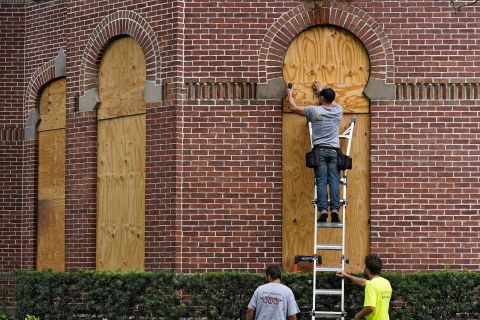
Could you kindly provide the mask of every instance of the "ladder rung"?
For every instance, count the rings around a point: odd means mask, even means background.
[[[314,292],[318,295],[342,295],[342,290],[340,289],[318,289]]]
[[[317,222],[317,227],[326,228],[342,228],[343,226],[343,224],[341,223],[333,223],[321,222]]]
[[[342,245],[323,244],[322,244],[318,245],[316,245],[316,250],[342,250]]]
[[[340,199],[340,205],[342,206],[348,204],[348,201],[345,199]],[[315,205],[316,203],[316,199],[312,199],[311,202],[311,203]],[[330,204],[330,200],[326,201],[329,203],[327,204]]]
[[[334,272],[341,271],[342,269],[338,267],[318,267],[314,270],[316,270],[316,272]]]
[[[313,312],[315,317],[328,318],[333,318],[344,317],[347,315],[343,312],[339,311],[315,311]]]

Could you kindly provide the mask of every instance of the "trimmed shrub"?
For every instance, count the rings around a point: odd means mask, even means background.
[[[428,320],[475,319],[479,318],[480,296],[480,273],[464,272],[438,272],[436,273],[419,273],[402,275],[390,273],[382,275],[390,281],[393,289],[390,318],[402,320],[407,319],[417,319]],[[265,276],[255,274],[230,273],[226,272],[187,275],[181,276],[180,286],[183,290],[183,294],[189,297],[189,316],[222,320],[243,319],[245,314],[248,303],[256,287],[265,283]],[[282,275],[282,282],[291,288],[295,295],[297,303],[302,312],[297,319],[311,319],[310,312],[312,308],[312,275],[308,273],[298,273],[286,273]],[[364,288],[345,280],[345,309],[348,318],[352,318],[363,307]],[[316,296],[316,310],[331,311],[340,309],[340,296]],[[318,287],[326,289],[340,288],[340,279],[331,274],[319,274],[317,278]]]
[[[423,320],[480,319],[480,273],[470,272],[446,272],[424,273],[419,273],[403,275],[393,274],[386,274],[386,278],[390,280],[393,288],[392,302],[399,305],[391,308],[391,319],[421,319]]]
[[[83,271],[64,273],[49,271],[38,272],[22,271],[17,274],[18,287],[16,291],[17,319],[24,319],[27,314],[33,314],[43,320],[56,319],[176,319],[180,318],[229,320],[244,319],[247,306],[255,289],[266,281],[265,276],[260,274],[229,272],[176,275],[170,272],[105,272]],[[480,306],[480,273],[470,272],[437,272],[399,275],[391,273],[382,275],[391,282],[393,291],[390,315],[391,320],[420,319],[425,320],[478,319]],[[311,319],[310,313],[312,301],[312,275],[308,273],[284,273],[281,281],[292,289],[302,313],[298,315],[298,319]],[[347,318],[351,318],[363,307],[363,289],[345,280],[345,306]],[[316,310],[330,311],[339,310],[340,296],[316,296]],[[320,288],[340,288],[340,279],[331,274],[321,274],[316,278]]]
[[[254,291],[257,286],[265,283],[265,277],[258,274],[227,272],[220,273],[205,273],[179,276],[180,282],[180,287],[184,296],[188,300],[189,310],[188,315],[191,317],[206,317],[209,319],[230,320],[244,318],[247,306]]]
[[[177,305],[178,299],[175,294],[176,281],[175,274],[168,272],[105,272],[83,271],[63,273],[48,271],[40,272],[18,272],[18,285],[16,293],[17,309],[17,318],[23,318],[27,314],[34,314],[43,320],[54,319],[86,319],[100,319],[104,318],[113,319],[123,319],[145,317],[152,319],[163,317],[173,319],[180,315],[184,309]]]

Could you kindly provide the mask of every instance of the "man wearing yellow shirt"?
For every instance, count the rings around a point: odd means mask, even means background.
[[[369,254],[365,259],[365,269],[364,271],[369,280],[353,276],[348,274],[343,271],[338,271],[337,276],[348,279],[358,285],[365,287],[364,307],[355,315],[355,320],[359,320],[363,319],[370,320],[389,320],[388,310],[392,292],[391,286],[388,280],[380,276],[380,272],[382,268],[382,260],[376,255]]]

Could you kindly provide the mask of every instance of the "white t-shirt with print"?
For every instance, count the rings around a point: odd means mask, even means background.
[[[248,306],[248,308],[255,310],[255,320],[285,320],[287,317],[300,312],[293,293],[291,289],[282,284],[270,282],[270,283],[260,286],[256,290]]]

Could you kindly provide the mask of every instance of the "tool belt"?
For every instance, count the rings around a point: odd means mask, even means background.
[[[316,145],[310,152],[306,153],[305,157],[306,161],[306,166],[309,168],[314,168],[320,166],[320,149],[334,149],[337,153],[337,166],[339,171],[344,170],[348,170],[352,168],[352,159],[350,156],[343,154],[341,149],[329,146]]]

